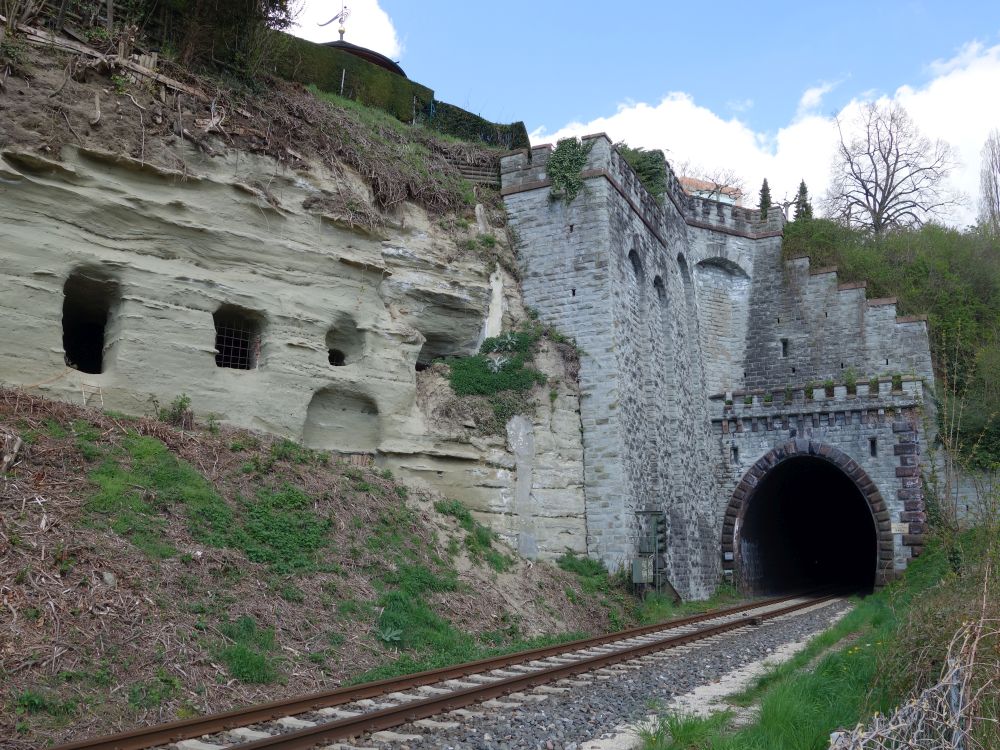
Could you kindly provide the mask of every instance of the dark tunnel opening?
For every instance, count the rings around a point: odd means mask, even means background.
[[[743,586],[756,594],[779,594],[829,586],[856,592],[870,592],[874,587],[878,553],[878,542],[875,522],[867,501],[852,480],[836,466],[820,458],[801,456],[780,463],[761,479],[747,504],[738,534],[739,574]]]
[[[68,366],[84,373],[99,374],[104,371],[104,357],[106,346],[106,330],[112,311],[118,300],[118,286],[114,281],[77,271],[70,275],[65,283],[62,318],[64,359]]]

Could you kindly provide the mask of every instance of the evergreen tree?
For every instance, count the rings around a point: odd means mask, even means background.
[[[796,210],[795,217],[795,221],[804,220],[809,220],[813,218],[813,212],[806,185],[803,179],[799,187],[797,197],[795,203]]]
[[[766,219],[771,205],[771,198],[770,189],[766,177],[763,181],[760,193],[759,206],[762,219]]]

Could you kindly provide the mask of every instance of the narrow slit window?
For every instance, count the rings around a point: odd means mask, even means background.
[[[739,449],[737,445],[732,445],[730,449],[730,458],[732,464],[739,464]]]
[[[869,449],[871,457],[878,457],[878,451],[877,438],[869,438]]]
[[[789,351],[789,341],[787,338],[783,338],[779,341],[781,341],[781,354],[782,358],[787,358]]]
[[[221,368],[248,370],[255,369],[258,365],[260,353],[262,325],[260,317],[253,312],[232,306],[223,306],[213,315],[216,332],[216,365]]]

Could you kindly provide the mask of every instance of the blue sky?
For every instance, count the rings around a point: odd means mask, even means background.
[[[352,0],[346,38],[399,59],[408,76],[434,89],[436,97],[498,121],[524,120],[535,142],[602,130],[633,145],[664,149],[672,163],[692,173],[731,168],[745,176],[748,193],[766,175],[778,194],[794,190],[802,177],[819,193],[824,188],[835,143],[834,114],[846,121],[859,101],[880,97],[905,104],[924,133],[953,142],[962,163],[955,176],[956,188],[973,194],[980,148],[990,128],[1000,126],[1000,2],[862,2],[814,3],[542,2],[470,3],[398,0]],[[336,24],[319,30],[315,19],[339,12],[340,3],[306,0],[299,33],[315,40],[336,38]],[[952,218],[957,224],[971,220],[970,208]]]

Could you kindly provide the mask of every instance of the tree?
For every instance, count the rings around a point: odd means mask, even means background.
[[[811,220],[813,217],[813,210],[809,198],[806,184],[803,179],[800,184],[795,202],[796,211],[795,212],[795,221],[806,220]]]
[[[957,196],[950,192],[945,183],[955,164],[951,147],[941,139],[933,141],[921,135],[904,109],[899,105],[870,102],[862,107],[856,123],[857,133],[849,138],[844,131],[844,123],[836,119],[840,137],[827,202],[829,213],[851,225],[876,233],[903,226],[919,226],[957,203]]]
[[[759,206],[762,219],[766,219],[772,202],[771,199],[770,189],[766,177],[763,181],[760,191],[759,198]]]
[[[982,152],[980,191],[980,208],[979,219],[982,226],[995,234],[1000,234],[1000,130],[993,129],[985,143]]]

